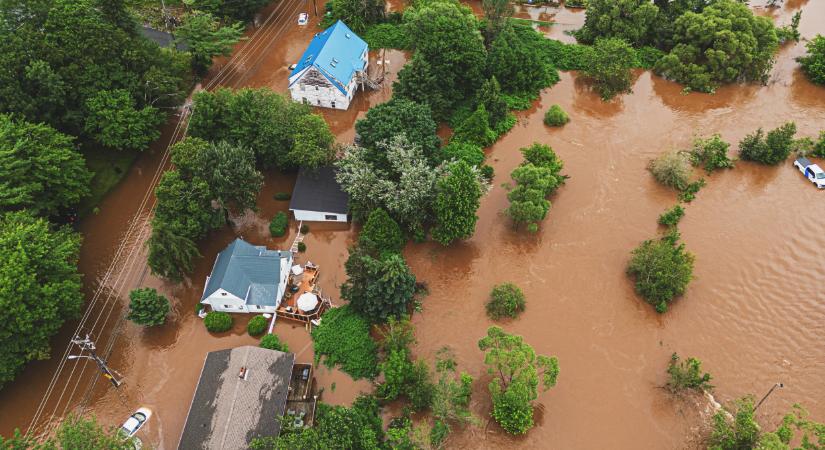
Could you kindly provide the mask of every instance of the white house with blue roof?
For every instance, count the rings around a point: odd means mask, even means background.
[[[315,106],[347,110],[357,88],[361,77],[365,77],[368,66],[368,44],[348,28],[341,20],[314,37],[289,77],[289,88],[293,101],[300,102]]]
[[[284,295],[293,259],[292,252],[268,250],[265,246],[254,246],[239,238],[218,254],[211,273],[207,278],[200,303],[211,306],[211,310],[230,312],[261,313],[274,313]]]

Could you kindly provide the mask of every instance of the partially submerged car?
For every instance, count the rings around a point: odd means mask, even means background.
[[[299,14],[298,19],[298,25],[307,25],[308,21],[308,13],[303,12]]]
[[[141,407],[128,418],[121,427],[120,430],[126,437],[130,438],[134,436],[150,418],[152,414],[151,410],[147,408]]]
[[[825,189],[825,171],[816,164],[813,163],[805,157],[799,157],[793,163],[803,174],[810,181],[819,189]]]

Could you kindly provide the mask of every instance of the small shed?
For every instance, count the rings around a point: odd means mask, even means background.
[[[209,352],[206,357],[178,446],[182,450],[203,449],[246,450],[252,438],[260,436],[278,436],[281,426],[279,419],[286,411],[295,360],[295,354],[251,346],[243,346],[238,348]]]
[[[336,222],[347,222],[348,204],[348,194],[344,192],[335,178],[335,169],[331,166],[325,166],[314,169],[301,169],[298,175],[289,206],[297,221]]]

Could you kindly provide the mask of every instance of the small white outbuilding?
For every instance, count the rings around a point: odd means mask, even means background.
[[[332,222],[348,222],[348,195],[343,190],[335,178],[335,169],[331,166],[325,166],[314,169],[300,169],[292,194],[289,208],[293,213],[297,221]]]

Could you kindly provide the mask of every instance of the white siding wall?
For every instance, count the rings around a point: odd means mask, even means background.
[[[327,87],[309,86],[304,85],[300,82],[294,84],[290,89],[292,100],[296,102],[303,102],[313,106],[345,110],[348,108],[355,88],[350,89],[348,96],[344,96],[337,88],[331,86]]]
[[[212,310],[217,311],[236,313],[275,313],[276,307],[272,306],[261,306],[260,309],[255,305],[246,305],[244,300],[222,289],[220,289],[205,299],[202,303],[210,305]]]
[[[296,220],[300,221],[335,222],[347,222],[347,215],[345,214],[330,213],[302,210],[292,210]],[[328,219],[327,216],[331,216]]]

